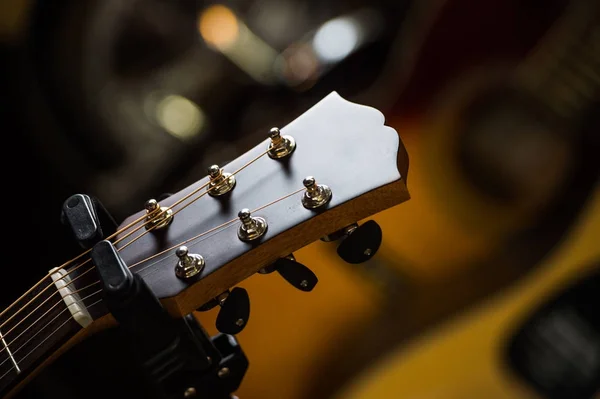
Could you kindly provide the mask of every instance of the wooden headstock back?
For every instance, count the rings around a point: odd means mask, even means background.
[[[117,246],[125,262],[144,279],[172,315],[185,315],[278,259],[324,236],[362,219],[407,200],[409,196],[405,183],[408,166],[407,154],[395,130],[384,125],[384,115],[376,109],[348,102],[334,91],[281,130],[281,134],[292,136],[297,144],[294,152],[284,159],[274,159],[264,154],[270,142],[269,138],[222,168],[226,172],[235,171],[256,160],[235,175],[236,185],[232,191],[220,197],[205,195],[189,204],[184,201],[178,206],[186,208],[177,213],[177,205],[172,207],[175,214],[169,226],[143,235],[132,243],[134,236],[122,240]],[[258,211],[252,214],[266,219],[268,229],[264,236],[252,243],[239,240],[237,233],[239,227],[238,212],[244,208]],[[205,260],[205,268],[191,280],[181,279],[173,273],[178,260],[175,251],[184,242],[190,253],[200,254]],[[303,179],[313,175],[317,182],[327,185],[332,191],[331,201],[321,208],[313,210],[303,207],[301,199],[304,194]],[[161,202],[161,207],[169,207],[197,190],[200,195],[210,178],[206,177]],[[121,227],[143,216],[143,211],[126,218]],[[196,197],[192,196],[186,201],[190,202]]]

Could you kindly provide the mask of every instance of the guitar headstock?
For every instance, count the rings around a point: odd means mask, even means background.
[[[141,276],[171,314],[181,316],[189,313],[263,268],[322,237],[409,199],[405,183],[408,166],[407,154],[395,130],[384,125],[384,115],[376,109],[348,102],[333,92],[279,131],[280,136],[293,138],[295,147],[289,155],[277,158],[277,151],[267,152],[270,144],[279,139],[276,131],[255,147],[228,164],[212,170],[213,177],[208,176],[163,200],[159,205],[148,203],[148,210],[132,215],[121,224],[120,230],[155,209],[168,209],[173,217],[161,228],[144,229],[127,237],[131,229],[125,229],[116,239],[121,256],[134,272]],[[326,185],[331,191],[331,197],[313,190],[309,176],[314,176],[317,185]],[[248,227],[257,231],[240,231],[240,227],[248,216],[264,223]],[[312,189],[317,197],[308,203],[302,199]],[[201,261],[194,270],[192,254],[201,255]],[[178,261],[188,259],[191,269],[186,271]],[[180,246],[186,246],[189,252],[186,257]],[[281,151],[285,154],[285,146],[275,146]],[[220,183],[212,189],[210,181]],[[232,172],[232,177],[217,175]],[[214,195],[232,188],[224,195]],[[250,215],[239,211],[250,210]],[[206,195],[208,188],[213,195]]]

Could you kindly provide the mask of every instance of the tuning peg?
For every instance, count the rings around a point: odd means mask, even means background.
[[[338,255],[345,261],[352,264],[362,263],[369,260],[375,255],[379,248],[382,240],[382,231],[380,226],[375,221],[371,220],[360,226],[354,224],[323,239],[325,241],[331,241],[337,239],[342,240],[337,249]]]
[[[206,311],[211,309],[218,305],[221,307],[216,320],[216,327],[221,333],[233,335],[242,331],[248,322],[250,313],[250,303],[248,294],[246,290],[239,287],[235,287],[230,291],[226,291],[197,309],[199,311]]]
[[[260,274],[267,274],[276,271],[289,283],[296,288],[302,291],[309,292],[316,286],[318,279],[316,275],[306,266],[296,261],[293,255],[289,255],[279,259],[271,265],[260,270]]]

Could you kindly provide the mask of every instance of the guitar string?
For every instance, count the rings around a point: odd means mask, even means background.
[[[57,283],[53,281],[37,294],[18,310],[0,325],[0,329],[5,325],[24,309],[33,302],[41,295],[51,287]],[[161,216],[161,215],[168,210],[164,210],[143,224],[114,242],[116,243],[129,236]],[[66,272],[66,274],[57,279],[57,281],[63,280],[65,278],[88,263],[90,260],[89,258]],[[107,238],[109,240],[121,232],[125,231],[139,221],[146,218],[146,215],[143,215],[126,226],[126,228],[121,229]],[[92,249],[89,249],[71,260],[58,267],[58,269],[62,269],[83,256],[89,253]],[[38,286],[54,273],[51,273],[47,275],[17,300],[12,304],[16,303]],[[33,313],[57,292],[54,292],[53,294],[32,311]],[[208,183],[199,188],[200,189],[205,188]],[[11,304],[4,312],[4,313],[11,308]],[[65,285],[66,288],[72,281]],[[23,319],[28,318],[27,314]],[[74,279],[72,280],[78,279],[81,275]]]
[[[136,263],[128,267],[130,269],[137,265],[141,264],[182,245],[197,240],[203,236],[209,234],[214,231],[224,227],[240,219],[236,218],[228,221],[205,232],[184,241],[170,248]],[[301,192],[305,188],[301,188],[291,193],[277,199],[255,209],[250,212],[254,213]],[[65,312],[68,308],[68,307],[64,309],[56,316],[39,329],[32,337],[18,348],[14,353],[15,353],[22,348],[42,330],[54,321],[57,317]],[[17,364],[22,363],[22,361],[34,351],[44,342],[54,334],[72,318],[69,318],[19,361]],[[73,292],[73,294],[84,290],[100,282],[99,280]],[[99,290],[77,301],[82,302],[92,296],[102,292],[102,290]],[[8,345],[13,343],[28,329],[33,327],[35,322],[31,325],[17,337],[11,341]],[[86,307],[87,309],[103,301],[102,299],[101,299]],[[15,367],[11,367],[4,375],[0,376],[0,380],[10,372]],[[146,269],[159,262],[157,261],[136,273],[138,273]],[[52,309],[51,307],[47,312],[35,321],[37,322],[46,314]],[[163,260],[173,256],[175,256],[172,254],[162,259]],[[60,301],[52,307],[54,307],[61,303]],[[3,348],[0,352],[1,353],[5,348]],[[7,358],[0,366],[7,360]]]
[[[210,180],[208,182],[202,185],[177,201],[169,207],[165,207],[168,209],[163,210],[151,219],[146,221],[145,225],[162,216],[164,212],[167,212],[168,210],[173,208],[210,184]],[[10,305],[2,311],[0,313],[0,317],[1,317],[36,288],[40,286],[46,279],[53,274],[49,273],[45,276]],[[127,230],[146,218],[146,215],[143,215],[131,222],[105,239],[109,240]],[[64,263],[57,268],[62,269],[68,266],[90,252],[92,249],[88,249],[74,258]],[[244,165],[232,173],[233,176],[266,154],[270,150],[266,150]],[[61,279],[83,266],[83,264],[81,264],[71,269],[70,269],[66,275],[61,277]],[[54,284],[51,284],[43,290],[47,289]],[[28,302],[23,308],[27,306]]]
[[[8,347],[14,342],[23,334],[32,327],[54,308],[63,302],[61,299],[49,308],[39,317],[34,321],[27,327],[17,336],[5,345]],[[97,281],[82,288],[71,292],[69,295],[73,295],[90,287],[100,282]],[[5,337],[12,331],[16,328],[18,324],[12,327],[4,336]],[[5,349],[6,348],[1,348],[0,353]],[[31,312],[28,316],[32,314]]]
[[[60,292],[57,290],[50,295],[20,320],[10,329],[2,335],[6,336],[9,334],[29,317],[33,314],[48,301],[57,295]],[[63,287],[70,285],[90,272],[94,270],[93,264],[90,268],[81,273],[76,277],[68,281]],[[157,226],[153,226],[133,239],[125,245],[117,250],[120,251],[146,234],[152,231]],[[207,191],[199,195],[191,202],[186,205],[187,206],[194,202],[203,196],[207,194]],[[0,327],[0,329],[14,317],[14,315],[5,321]],[[45,289],[45,290],[41,292],[31,300],[33,301],[47,289],[52,286],[52,284]],[[128,237],[130,234],[120,238],[113,243],[116,244],[123,239]],[[174,215],[183,210],[185,206],[173,213]],[[63,302],[60,300],[52,306],[54,307]],[[87,264],[92,259],[88,259],[81,264]],[[136,232],[139,228],[133,231]],[[98,283],[98,281],[91,285]],[[82,265],[78,265],[79,268]]]
[[[57,290],[44,300],[18,322],[7,332],[3,335],[7,335],[31,315],[48,301],[60,292]],[[0,325],[0,330],[15,317],[21,310],[25,308],[47,290],[54,285],[54,281],[41,291],[26,304]],[[93,265],[92,267],[82,273],[69,281],[63,286],[63,288],[68,286],[94,269]],[[138,231],[141,228],[145,226],[143,224],[131,232],[115,241],[114,244],[118,243],[123,239]],[[145,232],[134,238],[128,245],[140,238],[156,227],[157,226],[153,226]],[[91,259],[88,258],[74,269],[79,269],[84,265],[89,263]],[[205,192],[196,197],[195,201],[207,193]],[[61,280],[69,274],[69,272],[57,280],[57,281]],[[185,206],[173,214],[174,215],[185,208]],[[192,204],[190,203],[186,205],[186,206]]]
[[[128,267],[129,269],[146,262],[172,250],[193,241],[196,243],[200,238],[233,223],[239,219],[235,218],[195,236],[184,241],[136,263]],[[63,301],[59,301],[50,308],[17,336],[6,345],[9,346],[24,333],[31,328],[50,311],[61,303]],[[294,195],[304,190],[303,188],[302,188],[255,209],[251,212],[255,213],[267,207]],[[99,280],[72,292],[71,294],[76,294],[101,282]],[[159,262],[157,261],[136,272],[138,274]],[[4,335],[5,337],[18,325],[15,325],[11,330],[7,331]],[[162,259],[164,260],[175,255],[172,254]],[[4,348],[0,349],[0,354],[4,349]],[[86,273],[90,271],[90,268]]]
[[[49,273],[45,276],[30,288],[9,306],[0,312],[0,317],[1,317],[36,288],[40,286],[47,278],[51,276],[51,273]],[[145,218],[145,214],[139,218],[131,222],[118,231],[114,233],[106,239],[111,239],[118,234],[128,229],[137,223]],[[90,248],[82,253],[70,260],[64,263],[57,268],[61,269],[71,264],[90,252],[91,250]]]
[[[32,336],[14,351],[13,350],[13,355],[17,355],[15,354],[26,345],[36,336],[43,330],[47,327],[55,320],[69,309],[67,305],[67,307],[61,311],[56,315],[49,321],[35,332]],[[102,292],[102,290],[98,290],[93,293],[86,296],[77,302],[82,302],[97,294]],[[6,345],[11,345],[24,333],[28,330],[31,326],[25,330]],[[46,311],[36,322],[43,318],[46,314],[50,312],[51,308]],[[7,361],[10,359],[8,358],[1,363],[0,362],[0,367]],[[90,306],[85,307],[89,308]]]
[[[205,232],[182,242],[183,243],[178,244],[146,258],[145,259],[134,264],[128,267],[132,268],[146,262],[174,249],[178,248],[179,246],[184,245],[192,241],[195,241],[202,236],[209,234],[216,230],[220,229],[240,219],[237,218],[224,223]],[[284,200],[305,190],[303,187],[291,193],[277,199],[255,209],[250,212],[255,213],[263,209],[276,203]],[[159,262],[164,260],[170,257],[176,256],[174,253],[168,256],[151,264],[140,270],[136,271],[136,273],[140,273]]]
[[[191,241],[201,238],[203,236],[234,222],[239,219],[236,218],[228,221],[218,226],[196,236],[184,241],[178,245],[163,251],[156,255],[158,256],[175,248],[185,244]],[[6,345],[9,346],[24,333],[31,328],[52,309],[63,302],[59,300],[41,316],[30,325],[23,330],[20,334]],[[86,286],[72,292],[74,294],[84,290],[101,282],[98,280]],[[153,257],[135,263],[127,268],[131,268],[153,258]],[[10,330],[3,335],[6,336],[23,321],[27,318],[24,318],[16,325]],[[71,281],[72,283],[78,278],[94,269],[90,268],[76,278]],[[52,295],[48,298],[28,315],[30,315],[52,297]],[[1,348],[0,353],[5,349],[6,348]],[[154,265],[155,263],[151,264]]]
[[[210,180],[177,201],[169,207],[153,218],[126,235],[115,242],[116,243],[132,234],[157,218],[163,213],[182,203],[196,193],[210,184]],[[0,325],[0,329],[3,327],[19,313],[39,297],[44,292],[55,284],[53,281]],[[269,150],[267,149],[239,168],[230,174],[235,175],[268,153]],[[46,279],[53,274],[49,274],[41,280],[1,313],[0,317],[16,304],[20,300],[38,286]],[[61,280],[90,261],[90,257],[87,260],[67,271],[68,272],[56,281]],[[174,215],[193,203],[209,192],[206,191],[172,214]],[[59,268],[65,267],[70,263],[80,258],[91,251],[91,248],[70,261],[64,263]],[[129,228],[140,220],[144,219],[147,215],[143,215],[132,222],[119,231],[124,231]],[[129,245],[134,241],[142,237],[154,228],[152,227],[123,247]],[[30,314],[34,312],[47,301],[49,298],[33,310]],[[66,287],[82,275],[65,284]],[[109,238],[116,236],[120,232],[115,232]],[[87,270],[84,274],[93,269],[93,267]],[[50,296],[54,296],[58,291],[57,291]],[[26,319],[29,314],[22,319]]]
[[[70,321],[73,320],[69,318],[55,329],[52,333],[48,334],[45,338],[22,358],[21,357],[20,363],[39,348],[43,343],[49,339],[55,334],[66,324]],[[0,375],[0,380],[1,380],[9,373],[16,368],[13,366],[6,372],[1,376]],[[100,300],[97,301],[87,306],[88,309],[102,302],[101,298]]]
[[[222,224],[186,240],[170,248],[163,250],[163,251],[129,266],[130,269],[140,264],[155,258],[180,246],[193,241],[197,243],[200,238],[233,223],[238,220],[237,217],[236,219],[232,219]],[[62,301],[56,303],[30,325],[23,330],[20,334],[7,344],[9,346],[13,344],[18,338],[31,328],[55,307],[59,305]],[[292,196],[304,190],[303,187],[293,192],[255,209],[251,212],[257,212],[267,207]],[[101,282],[99,280],[72,292],[71,294],[76,294]],[[161,261],[157,261],[136,272],[138,274]],[[172,254],[160,260],[164,260],[173,256]],[[1,354],[4,348],[0,349]],[[67,310],[65,308],[61,313]]]

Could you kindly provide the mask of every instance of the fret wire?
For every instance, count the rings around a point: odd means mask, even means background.
[[[29,352],[24,356],[20,360],[18,363],[23,363],[24,359],[30,355],[46,341],[52,336],[56,333],[66,324],[73,319],[70,317],[58,327],[45,338]],[[60,314],[56,316],[39,330],[27,341],[23,344],[14,352],[15,354],[26,345],[42,330],[46,327],[60,315],[65,311],[63,310]],[[102,299],[101,299],[87,306],[88,309],[102,302]],[[8,373],[14,369],[12,366],[6,373],[0,376],[0,380],[5,377]],[[82,301],[102,291],[99,290],[83,299]],[[5,360],[0,366],[6,362]]]
[[[41,316],[28,326],[17,336],[10,341],[8,345],[12,345],[18,338],[31,328],[44,317],[53,309],[64,301],[59,301],[50,308],[44,312]],[[91,287],[100,281],[96,281],[95,283],[90,284],[87,286],[72,292],[71,294],[75,294],[84,290]],[[87,299],[91,296],[96,294],[102,290],[99,290],[83,298],[78,301],[84,304],[83,301]],[[68,310],[68,306],[59,313],[61,314]],[[43,329],[46,325],[41,328]],[[2,351],[0,349],[0,354]],[[0,362],[0,367],[2,364]]]
[[[220,225],[196,236],[186,240],[179,244],[173,247],[155,255],[158,256],[172,249],[198,239],[203,236],[226,226],[236,221],[238,219],[233,219]],[[293,192],[268,203],[251,211],[256,212],[261,210],[276,203],[286,199],[302,191],[303,187]],[[40,320],[55,307],[59,305],[62,302],[58,302],[49,309],[41,316],[29,326],[10,342],[11,344],[30,328]],[[100,283],[97,281],[92,283],[73,292],[76,293],[84,290],[94,285]],[[101,292],[101,289],[81,299],[83,301],[91,296]],[[153,257],[144,260],[128,267],[131,268],[142,263],[146,262]],[[158,262],[158,261],[137,272],[140,273]],[[69,308],[67,308],[60,312],[63,313]],[[48,325],[46,324],[42,329]],[[161,260],[167,259],[166,257]],[[89,269],[88,272],[93,269]]]
[[[28,344],[37,334],[43,330],[48,326],[55,320],[64,313],[67,309],[64,309],[56,315],[44,325],[34,334],[26,341],[16,350],[15,349],[15,354],[17,353],[19,349]],[[0,363],[0,367],[5,363],[7,359]]]
[[[7,354],[9,358],[8,358],[0,364],[0,368],[6,361],[6,360],[10,359],[18,375],[21,371],[12,353],[11,352],[9,347],[4,338],[4,337],[0,331],[0,339],[5,347],[1,350],[5,349]]]
[[[55,285],[55,282],[53,281],[6,320],[0,325],[1,328],[20,312],[30,304],[49,288]],[[49,273],[41,280],[32,287],[12,304],[0,313],[0,317],[13,307],[18,302],[40,285],[45,280],[53,274]],[[127,230],[140,221],[143,220],[147,216],[143,215],[106,238],[108,240]],[[89,262],[91,260],[88,258],[80,264],[68,270],[66,274],[57,280],[62,280],[73,272],[79,269]],[[76,257],[64,263],[57,268],[61,269],[66,267],[91,251],[91,249],[88,249]],[[151,223],[153,219],[160,217],[166,211],[162,211],[150,220],[149,220],[125,236],[120,238],[117,242],[127,237],[149,223]],[[182,199],[185,199],[207,186],[210,182],[207,182]],[[181,203],[181,199],[169,208],[170,209],[177,204]],[[64,285],[67,286],[72,283],[72,281]],[[174,214],[185,208],[184,206],[183,208],[174,213]]]
[[[41,280],[1,313],[0,316],[4,314],[19,301],[41,284],[46,278],[52,276],[49,274]],[[22,310],[49,288],[54,285],[54,282],[46,287],[31,300],[17,311],[7,320],[3,322],[2,326],[8,322]],[[146,216],[141,216],[107,238],[110,239],[141,221]],[[21,362],[61,328],[71,319],[63,323],[39,344],[21,359]],[[68,310],[67,307],[39,330],[27,341],[16,350],[15,353],[21,349],[43,329],[46,327],[61,314]],[[171,209],[203,188],[211,182],[207,182],[184,197],[172,205],[167,209]],[[266,154],[268,150],[262,153],[232,173],[233,176],[250,165]],[[260,207],[252,212],[255,212],[291,196],[303,190],[303,188]],[[191,239],[185,240],[184,243],[191,241],[233,222],[238,219],[233,219],[220,226],[218,226]],[[88,259],[75,267],[67,271],[66,275],[61,277],[60,281],[71,273],[84,266],[90,259]],[[76,257],[60,266],[62,269],[91,251],[91,249],[82,253]],[[12,342],[16,341],[25,331],[31,327],[52,309],[61,302],[58,302],[18,336]],[[174,213],[174,214],[182,210],[196,201],[209,192],[208,191],[203,193]],[[122,247],[121,249],[125,248],[149,232],[154,226]],[[65,286],[70,284],[94,268],[93,264],[92,267],[74,279],[68,282]],[[117,242],[127,237],[151,221],[147,221],[144,225],[140,226],[125,236],[120,238]],[[41,306],[51,297],[59,291],[56,291],[32,312],[25,317],[27,317],[37,310]],[[130,268],[141,263],[147,262],[155,256],[148,258],[129,267]],[[99,290],[82,299],[82,301],[102,291],[103,290]],[[83,290],[99,282],[99,280],[93,283],[74,292]],[[101,302],[101,299],[86,307],[89,308]],[[7,371],[4,375],[0,376],[0,380],[10,372],[14,367]],[[11,331],[24,320],[23,319],[11,329]],[[18,368],[18,363],[14,366]],[[167,251],[164,251],[157,255],[161,254]],[[7,351],[9,346],[6,346]]]
[[[192,241],[195,241],[202,236],[210,233],[236,221],[238,219],[233,219],[223,224],[185,241],[176,246],[172,247],[174,248]],[[255,209],[251,212],[256,212],[292,196],[302,191],[302,188]],[[53,307],[49,309],[41,316],[16,337],[9,343],[11,344],[30,328],[40,320],[55,307],[59,305],[62,302],[57,302]],[[97,281],[73,292],[73,294],[84,290],[100,282],[101,281]],[[101,289],[81,299],[83,301],[91,296],[101,292]],[[136,273],[140,273],[157,263],[155,261],[154,263],[139,271]],[[148,261],[150,259],[147,259],[128,267],[131,268],[141,263]],[[164,253],[169,250],[165,250],[157,255]],[[65,312],[68,308],[61,311],[61,314]],[[93,270],[91,268],[87,271]]]
[[[47,340],[51,337],[57,332],[66,324],[73,319],[67,319],[66,321],[61,324],[58,328],[51,333],[35,347],[21,359],[21,362],[28,356],[32,353]],[[15,368],[10,368],[6,373],[1,376],[0,375],[0,380],[1,380],[10,372]]]
[[[10,317],[0,325],[1,328],[36,299],[45,291],[56,283],[52,282],[33,298],[30,300]],[[31,288],[16,301],[0,313],[0,317],[10,309],[45,280],[52,275],[50,273]],[[209,185],[210,180],[172,204],[168,209],[175,207],[202,189]],[[130,228],[137,223],[147,217],[144,214],[107,238],[110,239]],[[235,175],[268,153],[269,150],[266,150],[233,172],[232,175]],[[58,279],[61,280],[80,268],[89,262],[90,258],[86,260],[68,271]],[[116,243],[125,238],[146,225],[166,211],[166,210],[156,215],[153,219],[146,221],[145,223],[115,242]],[[91,251],[90,248],[73,259],[62,264],[59,268],[63,268],[67,266]],[[208,192],[204,192],[189,203],[185,205],[180,209],[173,213],[174,215],[193,203]],[[154,227],[153,225],[151,228],[124,246],[126,247],[152,230]],[[75,279],[64,285],[67,286],[72,283]],[[40,305],[31,312],[34,312],[42,305]],[[81,274],[87,274],[88,271]]]

